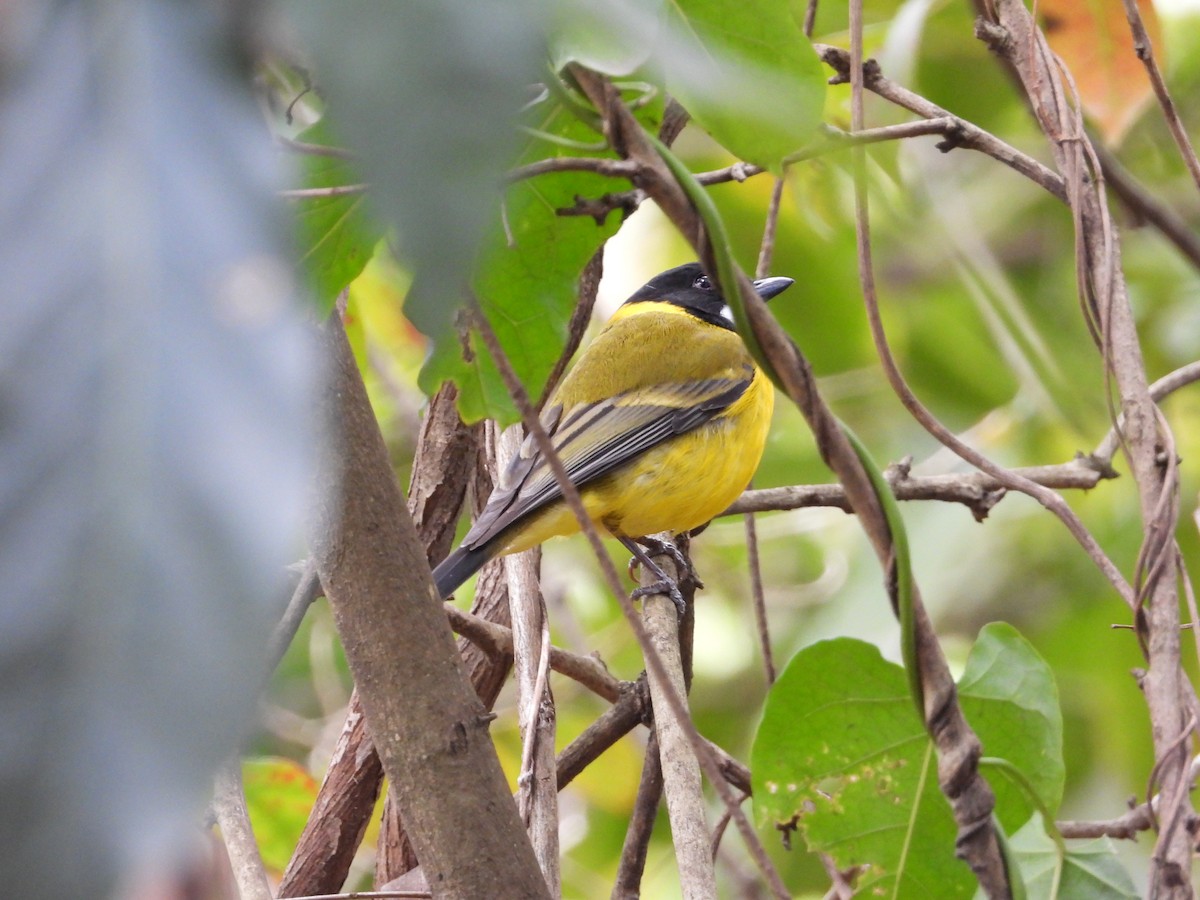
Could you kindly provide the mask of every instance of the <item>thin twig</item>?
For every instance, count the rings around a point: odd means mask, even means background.
[[[926,119],[950,119],[953,123],[945,133],[948,141],[938,147],[944,152],[957,147],[975,150],[991,157],[1028,178],[1061,200],[1066,201],[1066,187],[1064,179],[1044,165],[984,130],[884,77],[875,61],[869,61],[863,66],[864,88]],[[838,77],[844,81],[850,78],[850,56],[845,50],[825,44],[813,44],[824,62],[838,72]]]
[[[937,501],[959,503],[969,508],[977,520],[982,521],[1005,495],[1006,488],[999,478],[981,471],[923,476],[911,475],[904,466],[892,466],[884,473],[897,499],[904,501]],[[748,490],[724,512],[722,516],[765,511],[820,507],[830,507],[852,512],[845,488],[839,484],[819,484]],[[1008,472],[1047,488],[1089,490],[1104,480],[1118,477],[1116,473],[1102,457],[1081,455],[1070,462],[1058,465],[1014,468]]]
[[[547,378],[546,385],[536,407],[539,412],[543,409],[557,387],[567,367],[581,343],[592,315],[598,293],[598,289],[603,273],[603,258],[604,250],[602,246],[593,256],[584,269],[579,281],[579,291],[578,300],[569,321],[567,337],[563,350]]]
[[[278,666],[296,634],[308,609],[317,598],[323,594],[314,563],[310,558],[304,561],[300,578],[285,610],[269,639],[266,652],[268,663],[267,671],[273,672]]]
[[[228,855],[232,871],[242,900],[273,900],[267,875],[249,817],[242,781],[240,760],[235,756],[225,762],[217,774],[212,805]]]
[[[1184,162],[1198,189],[1200,189],[1200,163],[1166,85],[1154,55],[1151,41],[1144,25],[1136,0],[1123,0],[1126,17],[1132,32],[1135,53],[1142,62],[1149,76],[1153,89],[1173,138]]]
[[[649,844],[663,789],[663,781],[658,740],[655,732],[651,731],[646,747],[642,772],[631,817],[627,828],[610,900],[635,900],[642,896],[641,885]]]
[[[608,177],[632,179],[638,173],[638,167],[624,160],[588,157],[561,156],[544,159],[512,169],[505,176],[505,181],[509,184],[547,174],[566,172],[589,172]]]
[[[1200,239],[1193,228],[1174,211],[1149,193],[1120,163],[1114,154],[1101,144],[1097,144],[1095,150],[1100,161],[1104,179],[1124,205],[1138,217],[1153,226],[1189,260],[1194,268],[1200,269]]]
[[[758,538],[754,512],[745,512],[743,515],[750,582],[756,628],[767,685],[773,685],[777,675],[772,652],[768,617],[767,613]]]
[[[811,39],[814,27],[818,4],[818,0],[807,0],[805,15],[802,28],[804,35]]]
[[[710,846],[710,853],[714,861],[716,860],[721,847],[721,843],[731,818],[731,814],[729,810],[725,810],[714,826]],[[752,795],[744,792],[739,802],[743,802]]]
[[[616,702],[589,726],[558,755],[556,762],[558,790],[562,790],[592,762],[619,740],[629,733],[638,725],[646,723],[649,718],[650,702],[648,686],[644,676],[636,682],[625,683],[623,692]]]
[[[364,183],[325,187],[282,190],[278,192],[279,196],[286,199],[323,199],[362,194],[369,190],[369,185]]]
[[[314,155],[346,160],[355,159],[357,155],[348,149],[318,144],[303,142],[277,134],[275,138],[280,145],[289,150],[304,155]]]
[[[1056,827],[1063,837],[1069,839],[1082,839],[1104,837],[1119,839],[1134,839],[1139,832],[1150,830],[1153,826],[1153,816],[1149,804],[1142,803],[1121,816],[1109,820],[1087,821],[1066,820],[1057,822]]]
[[[553,670],[574,680],[606,700],[616,703],[629,682],[623,682],[612,676],[597,656],[582,656],[551,645],[549,660]],[[452,629],[491,655],[513,655],[513,642],[511,629],[486,620],[446,603],[444,607]]]
[[[751,593],[756,627],[768,687],[775,682],[776,673],[771,646],[769,626],[763,585],[762,570],[755,517],[751,511],[743,515]],[[755,273],[756,278],[766,278],[770,271],[785,180],[782,176],[775,180],[765,222]],[[721,818],[723,823],[728,824],[728,813]],[[723,824],[718,831],[724,832]],[[714,855],[717,846],[714,842]]]

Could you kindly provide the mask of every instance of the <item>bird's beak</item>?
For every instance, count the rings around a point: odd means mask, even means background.
[[[769,300],[782,292],[794,283],[793,279],[785,277],[769,277],[763,279],[755,280],[753,283],[756,290],[760,297],[765,301]]]

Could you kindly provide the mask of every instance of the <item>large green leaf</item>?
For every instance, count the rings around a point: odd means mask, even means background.
[[[912,706],[903,669],[882,659],[876,647],[847,638],[815,644],[796,656],[771,691],[752,754],[755,809],[759,824],[799,830],[810,849],[830,854],[840,867],[867,865],[858,882],[862,889],[906,897],[967,897],[974,890],[970,871],[954,857],[955,825],[948,805],[938,790],[934,749]],[[1047,809],[1056,811],[1063,790],[1062,727],[1053,675],[1035,651],[1010,625],[995,623],[984,628],[970,655],[959,689],[962,706],[989,756],[1002,757],[1020,772]],[[997,816],[1010,830],[1028,820],[1033,806],[1017,783],[988,771],[997,797]]]
[[[743,159],[779,172],[782,158],[811,139],[821,118],[827,77],[810,43],[797,25],[785,0],[677,0],[668,7],[671,30],[656,52],[656,61],[665,73],[669,89],[691,113],[696,122],[728,150]]]
[[[1033,647],[1010,624],[993,622],[982,629],[968,659],[967,665],[959,684],[960,703],[968,719],[982,741],[986,756],[1003,758],[1021,772],[1051,815],[1057,812],[1066,778],[1062,754],[1062,718],[1053,673]],[[997,796],[997,812],[1005,828],[1011,832],[1027,821],[1033,809],[1023,790],[1002,771],[990,769],[986,774]]]
[[[591,256],[620,225],[620,212],[611,212],[601,224],[586,216],[563,216],[557,211],[573,206],[578,198],[595,198],[631,187],[628,182],[585,172],[556,172],[517,182],[504,193],[504,209],[496,208],[471,280],[475,295],[522,383],[536,399],[565,343],[567,324],[577,299],[579,275]],[[428,333],[434,340],[432,352],[420,375],[421,388],[431,394],[447,378],[459,384],[459,411],[468,422],[487,416],[507,422],[517,417],[494,364],[481,339],[472,331],[465,347],[453,324]],[[538,132],[575,142],[599,141],[601,137],[557,104],[546,101],[547,110],[537,124]],[[538,136],[531,140],[518,162],[527,163],[550,157],[576,155],[614,157],[610,152],[572,148]],[[651,127],[661,108],[661,101],[640,112]],[[416,314],[413,323],[424,330],[438,322]],[[454,302],[456,283],[447,283],[445,302]]]
[[[954,857],[955,826],[948,804],[938,791],[935,754],[910,699],[903,669],[884,660],[873,645],[845,638],[810,645],[795,657],[771,690],[752,754],[754,806],[759,825],[795,826],[811,850],[831,854],[839,867],[867,866],[858,879],[859,888],[869,895],[880,891],[895,897],[970,897],[975,883],[969,869]]]
[[[295,199],[301,258],[309,274],[315,297],[323,313],[327,313],[341,290],[360,273],[372,255],[376,244],[382,236],[382,228],[367,215],[365,194]],[[308,153],[299,155],[300,185],[305,188],[339,187],[361,183],[361,178],[348,161],[339,157]],[[324,147],[336,147],[325,117],[297,137],[300,142]]]
[[[1065,858],[1060,861],[1054,841],[1046,834],[1040,813],[1034,815],[1009,841],[1010,850],[1018,866],[1025,885],[1027,900],[1132,900],[1139,895],[1128,872],[1121,863],[1109,838],[1068,842]]]

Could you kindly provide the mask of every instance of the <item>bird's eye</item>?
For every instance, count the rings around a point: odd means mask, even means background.
[[[700,275],[694,280],[693,285],[694,288],[707,291],[712,289],[712,285],[707,275]]]

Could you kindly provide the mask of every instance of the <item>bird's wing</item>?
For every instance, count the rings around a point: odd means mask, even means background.
[[[748,364],[741,378],[716,378],[651,386],[625,392],[597,402],[577,404],[565,409],[559,404],[543,412],[542,423],[573,484],[580,488],[611,472],[665,440],[695,429],[719,415],[745,393],[755,374]],[[563,496],[558,483],[532,435],[526,438],[484,510],[462,543],[467,548],[481,547],[530,514],[536,512]]]

